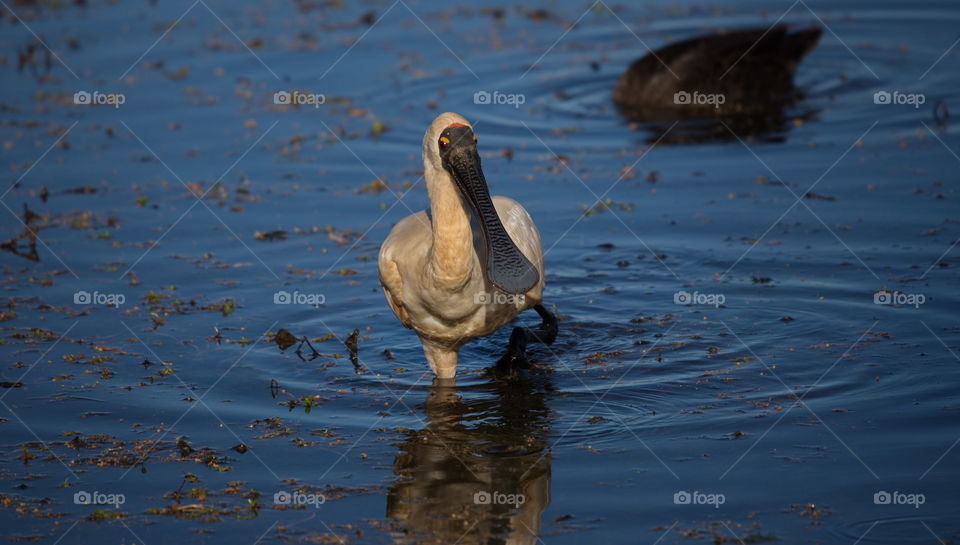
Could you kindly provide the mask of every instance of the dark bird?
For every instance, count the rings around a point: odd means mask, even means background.
[[[769,28],[749,29],[693,38],[667,46],[652,52],[634,62],[620,78],[613,92],[613,101],[625,116],[634,121],[669,121],[681,119],[709,119],[751,116],[766,118],[782,117],[782,108],[793,103],[801,96],[794,88],[793,77],[802,58],[816,46],[822,33],[820,27],[792,31],[782,24]]]

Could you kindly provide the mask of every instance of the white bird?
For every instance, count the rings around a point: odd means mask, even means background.
[[[476,137],[468,121],[455,113],[442,113],[431,123],[423,138],[422,153],[430,210],[410,215],[396,224],[382,245],[379,257],[379,275],[389,306],[403,325],[415,331],[421,340],[428,365],[439,378],[455,377],[459,349],[471,339],[490,335],[513,320],[521,312],[533,307],[543,319],[539,329],[515,328],[507,354],[500,360],[501,364],[524,365],[526,341],[551,344],[557,335],[557,318],[541,305],[544,282],[543,251],[539,233],[527,211],[512,199],[498,196],[491,198],[481,167]]]

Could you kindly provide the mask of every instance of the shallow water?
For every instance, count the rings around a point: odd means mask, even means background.
[[[3,240],[22,234],[25,205],[39,234],[34,262],[27,237],[0,253],[7,303],[3,311],[0,520],[7,540],[49,543],[194,542],[684,543],[688,541],[818,543],[937,543],[960,539],[957,431],[960,330],[956,322],[960,222],[956,216],[958,144],[955,121],[933,115],[937,100],[957,110],[960,11],[951,2],[744,2],[725,7],[686,2],[590,9],[590,3],[550,3],[541,14],[509,3],[498,12],[469,3],[369,3],[348,7],[300,2],[238,3],[207,1],[46,6],[10,3],[22,22],[4,12],[2,151],[5,167]],[[558,342],[532,352],[538,370],[516,381],[497,381],[486,372],[507,345],[508,329],[464,348],[456,389],[433,387],[418,341],[387,309],[375,274],[378,247],[396,220],[427,205],[418,156],[422,132],[437,112],[455,110],[474,122],[491,191],[518,199],[534,216],[547,248],[547,300],[563,317]],[[796,76],[807,97],[791,114],[815,113],[778,134],[681,144],[620,119],[607,97],[621,70],[645,50],[704,31],[770,23],[782,21],[828,28]],[[308,362],[272,342],[280,328],[309,339],[321,356]],[[293,89],[326,95],[319,108],[275,106],[272,93]],[[36,42],[31,29],[60,56],[18,70],[17,52]],[[125,94],[119,108],[73,105],[78,90]],[[325,496],[322,507],[275,506],[274,494],[285,490]],[[874,104],[879,90],[924,94],[923,106]],[[123,494],[119,508],[76,505],[74,493]],[[877,305],[874,292],[885,289],[924,297],[920,305]],[[523,106],[474,104],[477,91],[524,95]],[[280,290],[324,296],[323,306],[274,304]],[[78,291],[125,297],[119,309],[74,301]],[[724,298],[721,306],[675,304],[679,291]],[[342,342],[359,328],[358,374]],[[878,505],[874,495],[885,491],[914,504]],[[388,191],[359,191],[379,177]]]

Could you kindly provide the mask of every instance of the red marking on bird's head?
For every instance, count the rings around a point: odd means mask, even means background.
[[[456,122],[447,126],[447,128],[454,128],[468,126],[462,123]]]

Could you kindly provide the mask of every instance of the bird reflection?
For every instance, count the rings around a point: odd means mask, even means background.
[[[550,500],[550,454],[547,440],[549,412],[544,401],[550,386],[539,377],[527,377],[489,383],[475,389],[456,389],[449,380],[435,379],[424,405],[426,427],[411,434],[400,446],[394,465],[396,481],[388,493],[387,516],[399,522],[396,543],[535,544],[540,528],[540,519]]]
[[[628,121],[639,122],[639,128],[646,132],[644,140],[647,144],[661,143],[678,145],[689,144],[722,143],[739,139],[766,142],[786,142],[788,131],[793,127],[816,119],[817,111],[807,110],[790,113],[780,106],[771,106],[765,112],[742,116],[728,116],[704,119],[680,119],[669,122],[658,122],[636,119],[632,113],[623,112]]]

